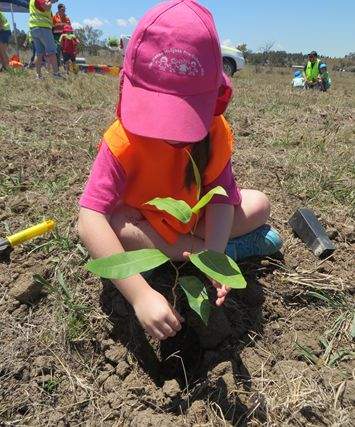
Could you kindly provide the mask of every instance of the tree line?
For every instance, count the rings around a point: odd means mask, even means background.
[[[307,59],[307,55],[301,52],[297,53],[290,53],[283,50],[274,50],[274,42],[266,42],[256,53],[247,47],[246,43],[239,44],[235,47],[243,52],[246,63],[257,66],[288,67],[295,65],[302,65],[306,63]],[[96,55],[101,49],[106,49],[105,42],[102,31],[91,26],[87,25],[75,30],[75,33],[80,42],[79,47],[80,53],[85,51],[92,55]],[[336,68],[341,69],[347,69],[352,72],[355,68],[355,53],[350,53],[343,58],[336,58]],[[27,34],[24,30],[17,30],[17,37],[19,46],[23,46],[26,40]],[[15,45],[14,34],[9,43]],[[326,59],[329,57],[322,57]]]

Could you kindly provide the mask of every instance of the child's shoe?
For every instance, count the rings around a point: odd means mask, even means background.
[[[54,79],[65,80],[65,78],[62,74],[58,72],[59,73],[53,73],[53,75],[52,75]]]
[[[277,231],[268,225],[264,225],[249,233],[239,237],[229,240],[226,250],[226,255],[237,261],[253,256],[260,257],[269,256],[279,251],[282,246],[282,240]]]

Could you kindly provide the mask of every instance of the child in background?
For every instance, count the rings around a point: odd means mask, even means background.
[[[331,79],[328,71],[327,70],[327,66],[325,63],[321,63],[319,66],[320,74],[318,78],[318,82],[319,80],[321,90],[325,92],[330,88],[331,84]]]
[[[65,26],[63,32],[63,33],[60,37],[59,41],[60,43],[63,56],[64,67],[67,73],[69,73],[69,62],[71,62],[72,67],[75,67],[76,61],[77,47],[79,42],[75,35],[73,34],[73,30],[71,26]]]
[[[219,39],[212,16],[208,10],[194,0],[172,0],[160,3],[146,14],[136,28],[125,56],[117,109],[117,119],[105,134],[81,199],[78,227],[80,237],[94,259],[126,251],[147,248],[157,248],[176,261],[183,261],[191,250],[197,252],[208,249],[226,253],[237,261],[250,256],[268,256],[278,251],[283,243],[276,231],[266,224],[270,213],[270,203],[264,194],[256,190],[241,190],[235,182],[232,169],[233,134],[223,114],[231,95],[231,85],[223,71]],[[132,306],[140,323],[152,337],[161,340],[174,336],[181,328],[182,317],[163,296],[149,285],[141,274],[122,280],[113,280],[114,284]],[[168,214],[144,203],[156,197],[171,197],[184,200],[192,207],[197,200],[197,190],[192,165],[187,150],[194,159],[202,176],[202,194],[219,184],[224,187],[228,196],[215,196],[199,218],[194,218],[187,224],[181,224]],[[222,305],[230,289],[212,280],[216,293],[216,305]]]
[[[298,71],[295,71],[293,80],[292,81],[292,87],[295,88],[300,89],[304,89],[305,85],[305,80],[303,74],[300,70],[296,70]]]

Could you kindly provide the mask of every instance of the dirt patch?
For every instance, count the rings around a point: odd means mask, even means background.
[[[56,232],[16,249],[0,262],[0,423],[11,425],[105,425],[109,426],[264,425],[351,425],[354,381],[350,327],[352,319],[352,262],[354,250],[354,227],[350,194],[352,185],[350,179],[352,96],[346,89],[348,76],[336,76],[331,96],[320,94],[316,108],[312,93],[291,93],[287,76],[275,74],[259,75],[246,71],[236,79],[236,98],[228,113],[238,142],[233,163],[241,186],[261,189],[269,195],[273,205],[271,222],[280,230],[284,239],[283,258],[240,263],[249,286],[244,291],[232,291],[223,309],[214,311],[212,327],[207,332],[188,309],[182,295],[178,307],[188,320],[178,337],[159,344],[145,335],[130,308],[114,287],[93,277],[82,268],[88,256],[78,239],[76,229],[77,201],[89,172],[99,138],[113,117],[117,86],[115,79],[81,76],[63,83],[60,88],[47,82],[38,87],[31,74],[0,82],[2,111],[5,121],[0,124],[0,233],[5,236],[50,216],[58,220]],[[320,262],[293,234],[286,223],[295,209],[301,206],[313,207],[338,248],[331,258]],[[150,281],[168,296],[173,273],[168,269],[158,269]]]

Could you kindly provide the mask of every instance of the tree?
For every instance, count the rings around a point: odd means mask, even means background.
[[[26,32],[22,30],[18,30],[17,28],[16,33],[18,45],[20,47],[22,47],[23,46],[26,40],[27,36]],[[15,37],[14,32],[13,30],[10,40],[10,45],[16,46],[15,45]]]
[[[247,45],[246,43],[242,43],[242,44],[237,45],[237,49],[241,51],[243,53],[247,52],[248,50]]]
[[[80,42],[79,49],[84,50],[82,49],[86,49],[90,52],[88,53],[93,55],[97,54],[98,49],[103,46],[102,35],[103,37],[103,32],[88,25],[83,27],[76,30],[75,33],[78,38]]]

